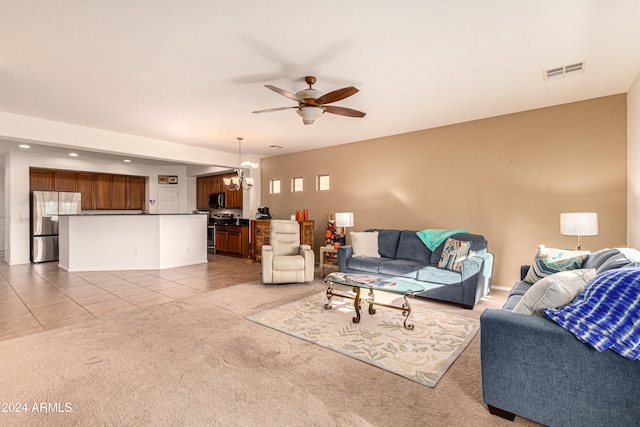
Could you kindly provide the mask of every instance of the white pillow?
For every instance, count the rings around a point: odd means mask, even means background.
[[[373,232],[350,232],[353,251],[353,257],[371,257],[380,258],[378,251],[378,230]]]
[[[542,312],[545,308],[558,308],[572,302],[582,291],[588,281],[595,277],[595,269],[576,269],[553,274],[542,279],[533,284],[525,293],[521,299],[513,309],[513,313],[527,314],[541,317],[545,317]]]

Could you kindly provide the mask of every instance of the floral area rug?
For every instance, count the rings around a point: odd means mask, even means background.
[[[351,322],[355,314],[352,300],[334,296],[331,310],[323,308],[326,301],[325,292],[249,316],[249,320],[288,334],[314,343],[402,376],[433,388],[448,368],[467,346],[479,330],[479,320],[472,319],[412,306],[409,322],[415,325],[413,330],[408,330],[403,327],[404,317],[400,310],[376,306],[376,312],[373,316],[368,313],[366,304],[362,304],[360,323]]]

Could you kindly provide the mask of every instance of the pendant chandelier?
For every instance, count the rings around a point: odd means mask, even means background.
[[[248,176],[244,176],[245,171],[242,167],[241,158],[241,145],[243,138],[238,137],[239,153],[239,160],[238,162],[239,166],[234,171],[236,175],[235,176],[223,178],[224,184],[228,190],[233,191],[240,190],[241,188],[245,190],[250,190],[254,183],[254,178]]]

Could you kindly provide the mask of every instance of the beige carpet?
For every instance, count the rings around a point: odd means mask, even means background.
[[[468,426],[490,425],[505,426],[535,425],[519,417],[512,423],[490,415],[481,399],[478,335],[456,360],[435,388],[429,388],[378,368],[247,320],[246,316],[321,292],[325,285],[319,280],[308,285],[264,286],[257,282],[240,285],[121,315],[112,319],[103,319],[0,342],[0,402],[26,403],[29,409],[26,413],[0,413],[0,425],[92,426],[105,425],[326,426],[385,426],[389,425]],[[424,307],[477,318],[483,308],[493,304],[490,300],[469,311],[446,304],[425,302]],[[49,412],[33,412],[33,404],[49,403]]]
[[[360,323],[354,323],[355,310],[353,300],[337,297],[332,298],[332,308],[328,310],[324,308],[327,298],[324,292],[249,316],[250,320],[341,353],[433,388],[447,369],[467,346],[479,329],[479,321],[419,307],[414,307],[407,322],[414,327],[406,330],[403,323],[405,318],[399,310],[375,305],[375,314],[369,314],[364,303]],[[384,303],[399,306],[404,302],[402,297],[395,294],[376,292],[376,301],[387,298]]]

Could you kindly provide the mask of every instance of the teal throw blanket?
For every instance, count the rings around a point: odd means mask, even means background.
[[[468,233],[466,229],[456,229],[452,230],[436,229],[426,229],[415,233],[427,247],[432,251],[433,251],[443,242],[452,235],[460,233]]]

